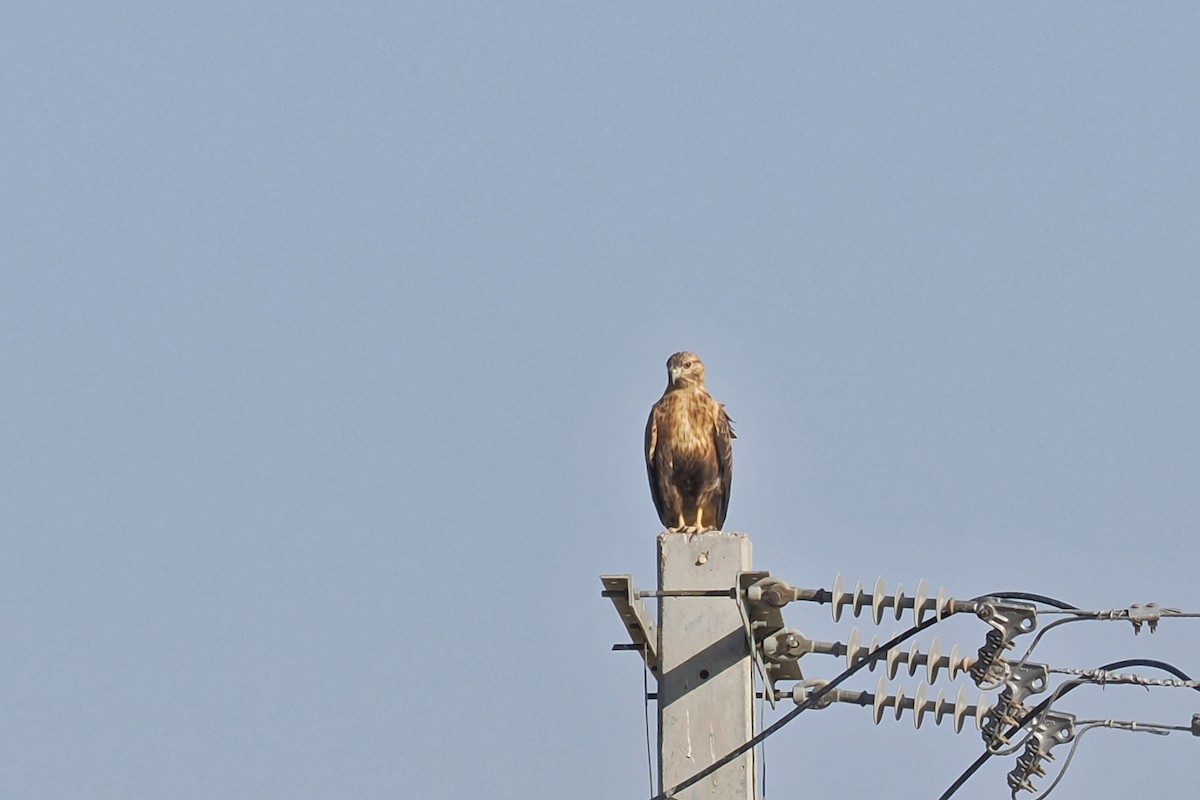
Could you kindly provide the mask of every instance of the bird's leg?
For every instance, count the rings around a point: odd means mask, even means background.
[[[679,516],[678,525],[668,529],[672,532],[681,532],[691,534],[700,533],[706,530],[702,520],[703,514],[703,510],[698,508],[696,516],[695,524],[691,525],[686,523],[684,515],[680,512]]]

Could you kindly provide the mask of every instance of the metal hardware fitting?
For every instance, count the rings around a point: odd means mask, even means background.
[[[1047,773],[1041,765],[1044,760],[1053,760],[1052,747],[1072,741],[1075,737],[1075,715],[1047,711],[1032,729],[1023,753],[1017,759],[1016,767],[1008,773],[1007,784],[1014,791],[1037,791],[1032,782],[1032,777],[1042,777]]]
[[[1160,607],[1156,602],[1145,604],[1135,604],[1126,610],[1127,617],[1133,626],[1135,635],[1140,634],[1142,625],[1146,624],[1151,634],[1155,633],[1159,622],[1163,616],[1173,616],[1181,613],[1179,609]]]
[[[1036,628],[1036,610],[1032,605],[995,601],[987,601],[978,605],[975,611],[977,616],[993,628],[986,636],[984,645],[980,647],[977,658],[969,672],[976,685],[981,684],[986,680],[997,683],[1002,682],[1007,676],[1007,669],[1002,658],[1003,652],[1013,646],[1013,639],[1020,634],[1030,632]]]
[[[982,732],[984,741],[992,748],[1006,744],[1005,728],[1016,724],[1029,710],[1024,701],[1031,695],[1044,692],[1048,686],[1048,666],[1040,663],[1024,663],[1005,670],[1009,673],[1005,681],[1005,687],[998,697],[997,702],[985,720]]]
[[[803,675],[797,662],[801,652],[791,655],[795,648],[789,639],[806,640],[802,633],[787,628],[780,609],[795,596],[795,591],[782,580],[772,578],[768,572],[749,571],[736,575],[736,599],[748,645],[758,672],[764,682],[764,695],[773,708],[777,697],[776,682],[783,680],[803,680]]]

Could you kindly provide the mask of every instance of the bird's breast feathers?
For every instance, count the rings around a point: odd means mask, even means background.
[[[705,391],[674,391],[666,394],[660,403],[658,424],[660,428],[659,441],[667,445],[673,453],[680,456],[706,454],[714,449],[714,434],[717,424],[716,416],[719,406]]]

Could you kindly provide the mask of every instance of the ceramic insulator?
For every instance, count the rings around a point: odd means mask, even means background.
[[[861,581],[857,583],[853,592],[846,591],[844,577],[839,573],[835,578],[830,595],[831,610],[834,621],[840,621],[844,609],[848,606],[854,617],[860,617],[866,608],[870,606],[875,624],[880,624],[886,609],[892,609],[897,620],[901,618],[904,610],[911,609],[916,624],[920,624],[928,614],[932,613],[937,619],[941,619],[948,614],[956,602],[953,598],[946,595],[944,589],[939,589],[936,596],[929,596],[926,581],[920,580],[914,596],[905,595],[902,584],[898,585],[894,594],[887,594],[885,580],[880,576],[871,592],[866,591]]]
[[[928,652],[921,652],[918,643],[913,643],[907,650],[899,646],[889,650],[883,659],[877,660],[867,667],[873,672],[879,663],[885,664],[887,677],[894,680],[901,665],[906,663],[908,676],[915,676],[918,669],[924,666],[928,683],[932,684],[936,682],[941,671],[945,670],[951,679],[967,671],[973,663],[973,659],[963,657],[957,644],[953,647],[949,656],[942,656],[940,640],[935,637],[930,644]],[[873,637],[869,646],[862,646],[860,632],[856,627],[851,633],[845,645],[845,656],[847,668],[862,660],[879,647],[878,637]]]
[[[943,719],[949,717],[953,722],[955,732],[961,732],[966,719],[973,719],[977,729],[981,729],[990,706],[980,701],[974,704],[969,703],[966,687],[960,687],[953,702],[947,699],[943,690],[932,700],[927,697],[929,687],[921,682],[913,698],[906,697],[903,687],[897,688],[894,694],[888,694],[885,679],[881,677],[872,700],[874,720],[877,725],[882,718],[885,709],[891,708],[895,719],[900,720],[906,710],[912,713],[915,727],[920,728],[928,714],[933,714],[934,725],[941,725]]]

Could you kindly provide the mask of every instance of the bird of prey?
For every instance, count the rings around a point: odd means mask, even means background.
[[[726,518],[732,475],[732,422],[722,405],[712,398],[705,387],[705,367],[697,356],[689,352],[677,352],[667,360],[668,384],[661,398],[651,409],[645,433],[645,457],[652,497],[661,522],[671,531],[692,533],[720,529]]]

